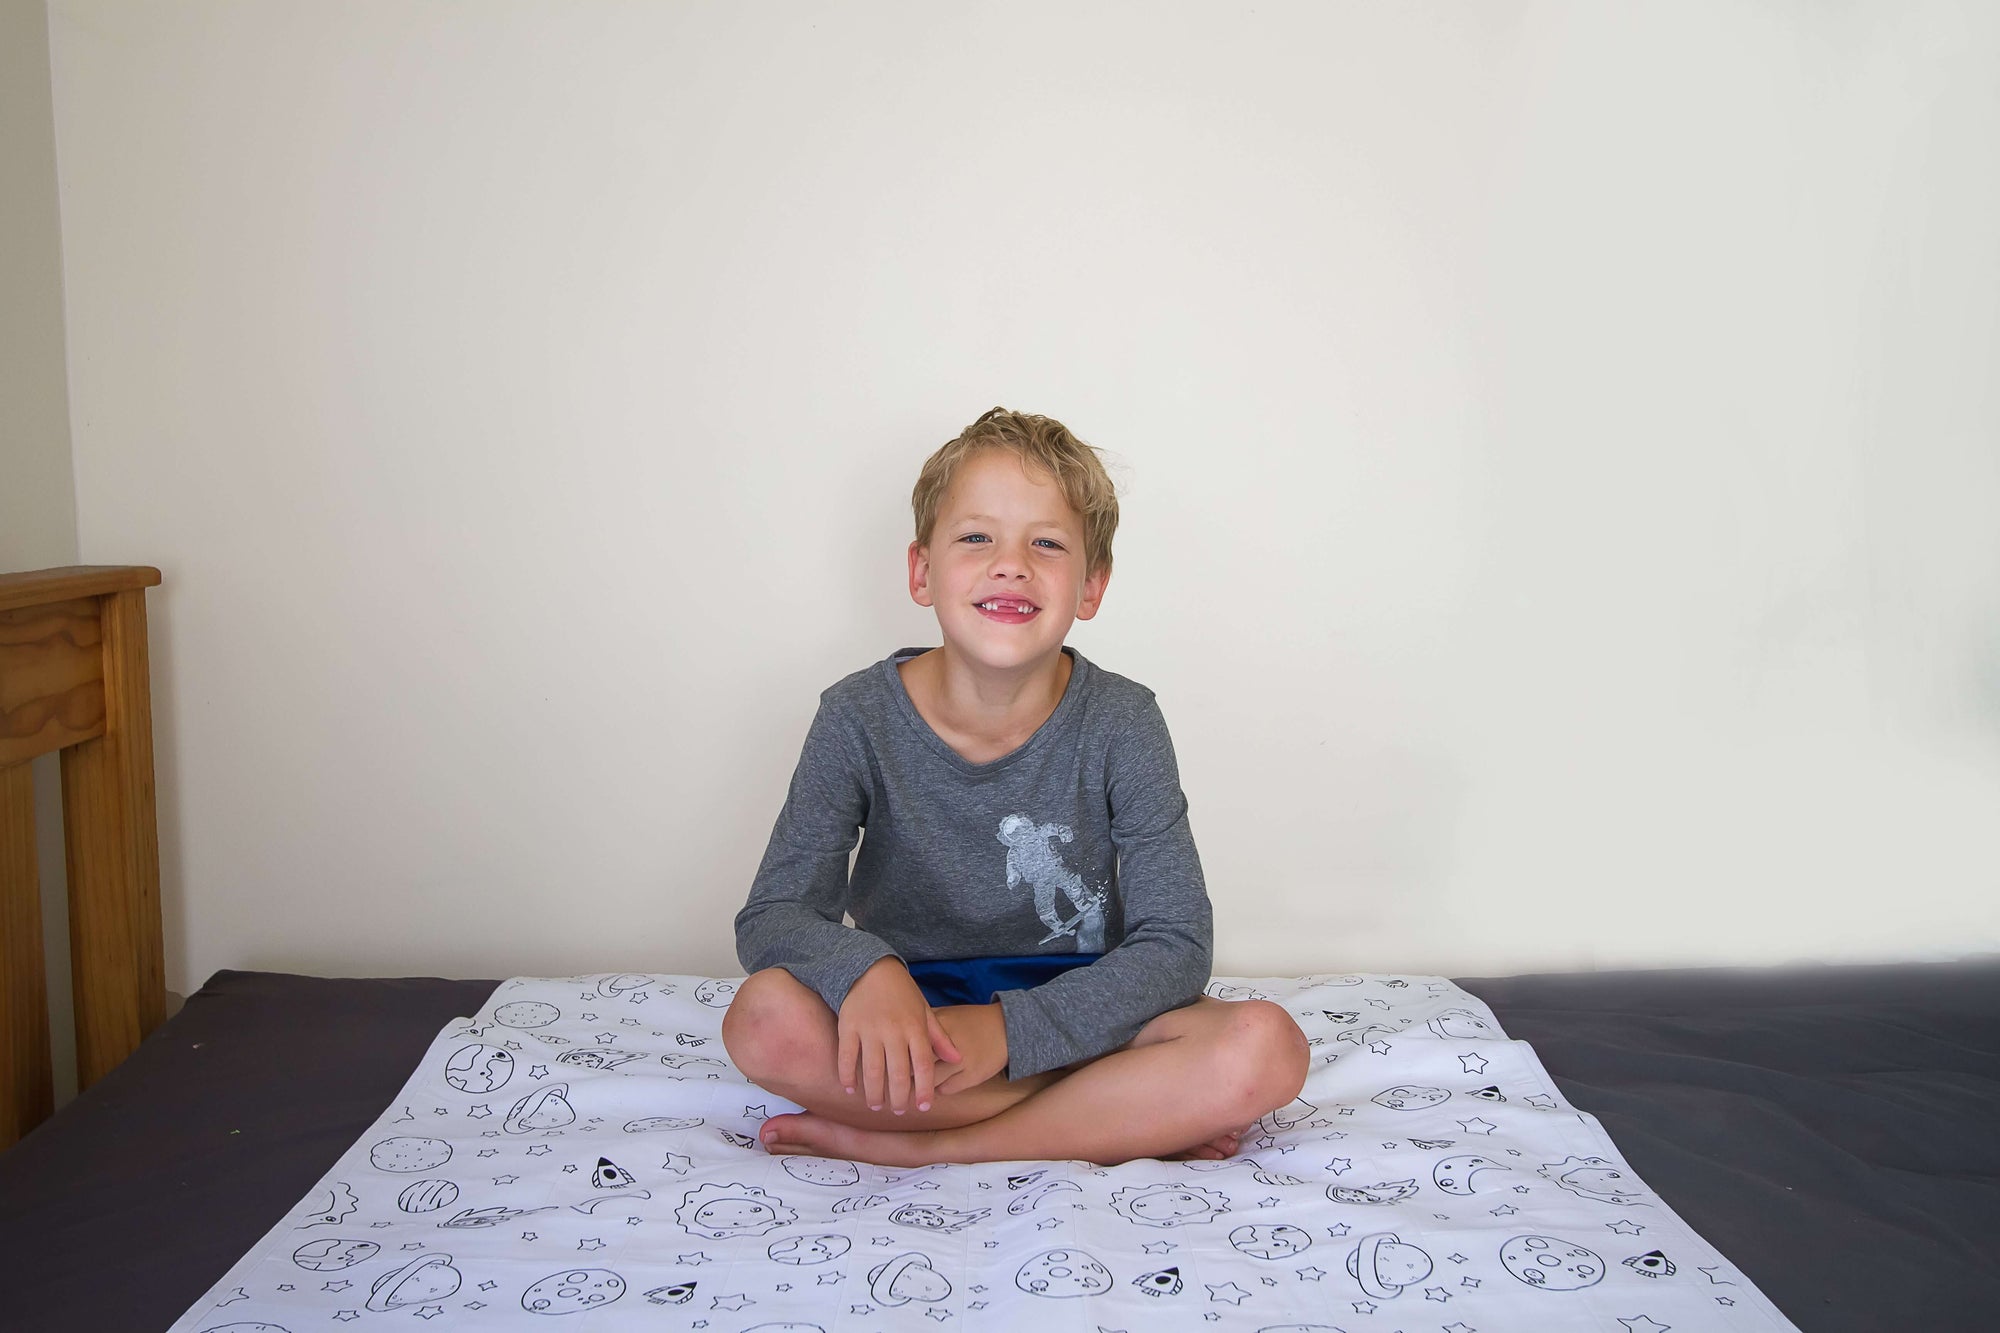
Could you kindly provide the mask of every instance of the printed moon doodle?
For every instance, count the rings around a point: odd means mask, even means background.
[[[802,1182],[826,1187],[847,1187],[858,1183],[860,1179],[859,1168],[852,1162],[816,1157],[787,1155],[781,1158],[782,1169],[789,1175]]]
[[[1473,1180],[1477,1173],[1484,1170],[1511,1171],[1510,1167],[1476,1154],[1463,1154],[1442,1158],[1433,1169],[1433,1183],[1443,1192],[1456,1195],[1470,1195],[1476,1192]]]
[[[543,1278],[526,1289],[521,1300],[522,1307],[534,1314],[561,1315],[597,1308],[619,1299],[625,1293],[625,1282],[619,1274],[608,1269],[589,1268],[569,1270]]]
[[[702,1067],[718,1069],[728,1068],[724,1061],[712,1058],[673,1053],[660,1056],[660,1063],[671,1069],[678,1070]]]
[[[559,1009],[548,1003],[533,1001],[515,1001],[500,1006],[493,1011],[493,1020],[504,1026],[525,1030],[548,1026],[562,1017]]]
[[[380,1141],[371,1148],[370,1161],[377,1168],[388,1172],[409,1173],[430,1170],[442,1165],[452,1157],[452,1149],[449,1143],[435,1138],[408,1136],[398,1136]]]
[[[347,1182],[337,1181],[320,1189],[307,1200],[307,1208],[314,1217],[313,1221],[302,1224],[302,1226],[337,1225],[353,1213],[358,1205],[358,1198]]]
[[[1509,1273],[1535,1289],[1550,1291],[1571,1291],[1594,1285],[1604,1277],[1605,1265],[1597,1254],[1581,1246],[1551,1236],[1527,1235],[1513,1238],[1503,1245],[1498,1256]]]
[[[1112,1277],[1108,1270],[1093,1257],[1080,1251],[1057,1249],[1044,1252],[1023,1264],[1016,1276],[1016,1286],[1033,1295],[1055,1298],[1068,1298],[1102,1294],[1112,1287]]]
[[[1061,1192],[1080,1193],[1080,1187],[1071,1181],[1063,1180],[1053,1180],[1030,1186],[1024,1193],[1008,1204],[1007,1213],[1017,1216],[1033,1211],[1052,1194]]]

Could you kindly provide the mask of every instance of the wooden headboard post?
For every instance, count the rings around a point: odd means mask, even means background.
[[[8,1146],[53,1112],[53,1094],[30,760],[60,751],[78,1083],[86,1088],[128,1055],[163,1020],[165,996],[144,588],[160,584],[159,570],[149,567],[82,566],[0,575],[0,969],[0,1149]]]

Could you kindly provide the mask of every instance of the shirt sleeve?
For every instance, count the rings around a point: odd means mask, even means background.
[[[1127,1044],[1154,1016],[1193,1002],[1208,982],[1212,958],[1212,915],[1166,722],[1151,695],[1108,748],[1106,790],[1124,929],[1122,941],[1094,963],[1067,972],[1034,989],[999,992],[1008,1042],[1007,1077],[1013,1080],[1105,1054]]]
[[[869,811],[868,769],[857,737],[843,724],[840,708],[823,695],[746,903],[734,920],[739,961],[750,972],[781,966],[819,995],[837,1013],[853,983],[875,962],[896,952],[879,937],[845,924],[850,856]]]

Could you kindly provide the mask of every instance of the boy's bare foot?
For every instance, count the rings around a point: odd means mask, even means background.
[[[935,1134],[919,1131],[876,1131],[854,1128],[806,1111],[767,1118],[760,1130],[760,1141],[772,1155],[815,1155],[889,1166],[917,1166],[947,1159],[934,1153]],[[1170,1154],[1161,1160],[1225,1160],[1238,1152],[1241,1139],[1251,1126],[1246,1126],[1179,1153]]]
[[[1161,1160],[1177,1161],[1192,1160],[1224,1160],[1235,1155],[1240,1148],[1241,1139],[1251,1126],[1245,1126],[1240,1129],[1228,1131],[1207,1142],[1179,1153],[1171,1154]]]
[[[927,1165],[943,1159],[929,1152],[936,1133],[929,1131],[877,1131],[854,1128],[810,1112],[779,1115],[766,1119],[760,1131],[760,1142],[773,1155],[805,1154],[898,1167]]]

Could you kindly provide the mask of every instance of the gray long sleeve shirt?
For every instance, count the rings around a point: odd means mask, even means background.
[[[1105,956],[1031,989],[999,992],[1008,1043],[1007,1078],[1016,1079],[1101,1055],[1129,1042],[1152,1017],[1195,1000],[1210,977],[1212,918],[1169,733],[1152,691],[1065,648],[1073,669],[1059,706],[1026,743],[990,763],[972,763],[950,748],[916,711],[895,664],[926,650],[907,647],[825,689],[746,905],[735,918],[739,960],[748,971],[783,966],[837,1012],[853,982],[882,956],[905,961],[1084,952]],[[849,857],[863,828],[866,832],[849,878]]]

